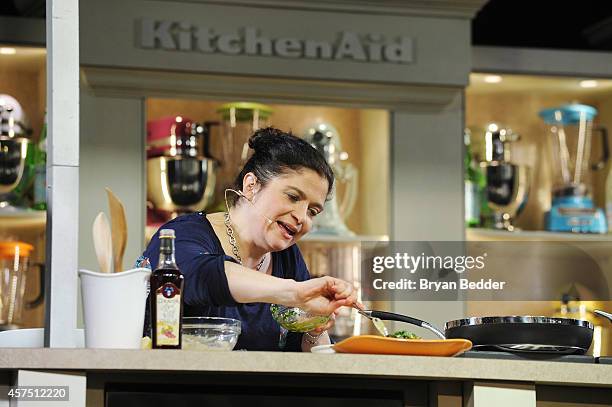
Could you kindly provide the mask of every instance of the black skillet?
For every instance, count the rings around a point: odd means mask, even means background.
[[[429,330],[442,339],[452,339],[459,338],[471,340],[474,350],[496,350],[516,352],[530,352],[564,354],[584,354],[591,345],[594,327],[590,322],[576,319],[532,316],[473,317],[450,321],[445,324],[444,333],[430,323],[409,316],[383,311],[370,310],[359,312],[368,318],[375,318],[403,322],[422,327]]]

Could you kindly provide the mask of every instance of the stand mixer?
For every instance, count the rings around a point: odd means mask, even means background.
[[[203,210],[211,203],[216,182],[217,161],[211,157],[208,151],[210,128],[217,123],[207,122],[201,124],[180,116],[175,116],[147,122],[147,198],[153,207],[148,212],[148,224],[162,223],[182,212]]]
[[[322,235],[353,236],[354,234],[345,224],[345,220],[351,212],[354,207],[357,195],[357,171],[353,165],[345,162],[349,155],[342,150],[339,133],[334,127],[326,123],[319,123],[308,127],[304,138],[323,155],[333,171],[336,179],[330,199],[325,202],[324,211],[315,218],[311,235]],[[339,201],[336,195],[336,182],[346,183],[346,190],[343,199]]]
[[[609,158],[608,138],[606,129],[602,127],[595,129],[601,134],[602,156],[599,162],[591,165],[589,161],[591,150],[591,140],[593,128],[593,121],[598,111],[591,106],[580,104],[569,104],[553,108],[542,110],[539,114],[546,124],[552,137],[553,169],[553,178],[552,203],[550,211],[546,215],[546,230],[558,232],[591,233],[607,233],[607,227],[606,218],[603,209],[595,207],[591,197],[590,186],[590,171],[603,169]]]
[[[486,174],[486,194],[487,204],[490,214],[485,217],[485,226],[503,230],[512,231],[516,229],[513,223],[514,218],[521,212],[527,202],[530,180],[530,168],[524,165],[519,165],[511,162],[511,155],[510,144],[519,140],[520,136],[508,128],[504,128],[493,123],[488,125],[485,135],[486,152],[484,161],[479,164]]]
[[[10,201],[11,193],[18,185],[21,180],[25,170],[27,153],[30,140],[24,136],[27,132],[23,122],[23,113],[19,102],[9,95],[0,95],[0,213],[9,213],[13,215],[28,210],[11,205]]]

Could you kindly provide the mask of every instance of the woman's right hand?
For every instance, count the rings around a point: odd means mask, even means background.
[[[356,307],[363,310],[363,305],[357,301],[357,293],[354,289],[352,284],[343,280],[327,276],[303,281],[297,283],[297,302],[297,306],[313,314],[322,315],[330,315],[341,306]]]

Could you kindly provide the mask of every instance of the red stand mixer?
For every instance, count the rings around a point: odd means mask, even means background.
[[[190,119],[179,116],[174,116],[147,122],[147,225],[154,226],[165,222],[181,213],[204,210],[212,201],[217,175],[218,161],[213,158],[209,152],[210,134],[211,127],[218,124],[214,122],[198,123]]]

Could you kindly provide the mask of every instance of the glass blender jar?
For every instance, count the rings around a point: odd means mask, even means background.
[[[22,322],[22,313],[25,308],[33,308],[43,303],[44,287],[43,277],[44,275],[44,266],[41,264],[34,264],[40,269],[39,288],[39,294],[33,301],[29,301],[25,298],[27,274],[30,266],[29,261],[30,254],[33,249],[32,245],[26,243],[14,241],[2,241],[0,244],[0,331],[19,328]]]
[[[271,107],[263,104],[248,102],[235,102],[222,105],[217,110],[222,119],[220,124],[221,136],[221,165],[217,185],[215,189],[216,210],[225,211],[224,196],[224,190],[232,184],[239,170],[249,157],[251,151],[248,145],[248,140],[256,130],[268,127],[268,120],[273,111]]]
[[[545,221],[547,230],[558,232],[591,233],[607,233],[606,218],[603,209],[595,207],[591,196],[590,171],[604,168],[609,156],[607,132],[602,126],[594,130],[600,132],[603,155],[600,161],[594,164],[590,164],[591,142],[594,119],[598,111],[593,107],[581,104],[569,104],[553,108],[542,110],[539,114],[548,127],[551,137],[552,144],[553,184],[551,209],[546,215]]]

